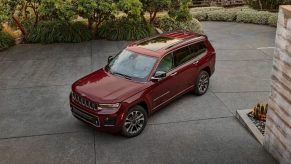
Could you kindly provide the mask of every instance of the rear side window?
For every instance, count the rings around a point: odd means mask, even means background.
[[[179,49],[174,52],[173,53],[175,61],[175,66],[178,66],[186,62],[191,59],[189,47],[187,45],[186,47]]]
[[[206,52],[206,48],[204,44],[204,42],[198,42],[200,43],[196,43],[194,44],[189,46],[191,53],[191,57],[194,58],[205,52]]]

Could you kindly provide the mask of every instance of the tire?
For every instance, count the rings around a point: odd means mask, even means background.
[[[134,137],[140,134],[144,129],[147,123],[147,114],[144,108],[140,106],[134,106],[134,107],[128,110],[125,116],[121,131],[121,134],[126,137]]]
[[[203,70],[201,71],[200,72],[197,78],[194,89],[194,94],[198,96],[204,95],[207,91],[209,87],[210,79],[209,79],[210,77],[208,72]]]

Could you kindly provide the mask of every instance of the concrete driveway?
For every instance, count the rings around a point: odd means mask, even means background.
[[[96,41],[86,42],[77,44],[23,45],[18,45],[6,51],[0,53],[0,164],[17,163],[27,164],[40,163],[80,163],[84,164],[115,163],[244,163],[268,164],[276,163],[274,160],[239,122],[234,116],[236,110],[250,108],[260,101],[265,101],[270,93],[270,77],[272,65],[272,57],[273,49],[261,47],[274,47],[275,28],[248,24],[205,22],[203,24],[205,30],[217,51],[217,60],[216,71],[211,80],[211,85],[207,94],[201,97],[197,97],[191,94],[183,96],[149,118],[149,124],[140,136],[129,139],[120,136],[97,131],[75,119],[71,114],[68,102],[68,97],[70,90],[70,85],[79,78],[105,65],[109,55],[114,55],[125,46],[126,42]]]

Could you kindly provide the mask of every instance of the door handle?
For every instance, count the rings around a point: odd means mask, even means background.
[[[176,72],[175,72],[170,75],[170,76],[174,76],[178,73]]]
[[[196,65],[200,62],[198,61],[193,62],[194,65]]]

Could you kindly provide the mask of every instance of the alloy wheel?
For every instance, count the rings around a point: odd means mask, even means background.
[[[209,77],[208,73],[203,73],[200,77],[198,84],[198,88],[200,93],[205,93],[207,91],[209,83]]]
[[[139,111],[133,111],[131,112],[127,115],[127,116],[125,120],[124,126],[127,132],[128,133],[133,135],[138,133],[139,132],[143,129],[145,122],[145,117],[143,113]]]

